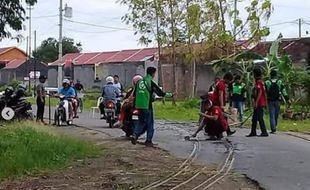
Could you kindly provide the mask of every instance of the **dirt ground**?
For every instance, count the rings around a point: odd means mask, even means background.
[[[92,131],[80,128],[72,127],[58,129],[66,134],[94,142],[98,146],[103,147],[106,154],[102,157],[98,158],[83,160],[77,160],[74,164],[67,167],[62,171],[41,173],[33,176],[28,176],[20,179],[3,181],[0,185],[0,190],[92,190],[119,190],[140,189],[155,181],[162,179],[174,173],[183,161],[175,158],[168,153],[158,148],[148,148],[141,145],[133,146],[127,139],[114,139],[105,134]],[[210,189],[215,190],[255,190],[259,188],[242,176],[232,173],[225,178]],[[165,186],[158,187],[157,189],[170,189],[175,185],[187,180],[199,170],[203,166],[191,166],[176,179],[170,182]],[[193,181],[187,185],[178,189],[189,190],[206,179],[215,172],[206,170]]]

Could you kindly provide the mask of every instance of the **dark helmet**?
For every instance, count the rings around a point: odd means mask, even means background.
[[[42,79],[46,80],[48,78],[44,75],[40,75],[39,78],[39,80],[44,80]]]
[[[27,90],[26,85],[22,84],[19,84],[17,88],[18,90],[21,89],[25,91]]]
[[[14,88],[12,86],[8,86],[5,90],[4,95],[8,97],[8,96],[12,96],[14,92]]]

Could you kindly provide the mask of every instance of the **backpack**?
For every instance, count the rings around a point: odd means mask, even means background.
[[[267,91],[268,100],[272,102],[279,101],[280,99],[280,88],[278,84],[279,81],[278,80],[274,81],[274,82],[270,80],[271,83],[269,89],[267,88],[266,87]]]

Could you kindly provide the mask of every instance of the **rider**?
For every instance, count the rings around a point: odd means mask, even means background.
[[[72,121],[73,111],[73,106],[72,102],[75,96],[76,96],[75,91],[70,85],[70,81],[68,79],[64,79],[62,83],[63,83],[63,88],[61,88],[59,89],[58,94],[61,95],[65,96],[65,100],[67,100],[69,104],[68,103],[69,107],[69,120]]]
[[[117,98],[120,97],[120,93],[118,88],[113,85],[114,79],[112,76],[108,76],[106,79],[106,85],[103,86],[102,92],[103,102],[102,101],[99,107],[101,112],[101,119],[106,119],[104,110],[105,104],[108,101],[112,101],[116,106],[117,100]]]
[[[74,118],[78,118],[77,113],[77,107],[78,109],[77,105],[78,106],[77,96],[77,92],[75,88],[73,87],[75,86],[73,82],[74,81],[70,81],[70,85],[72,89],[73,88],[75,92],[75,96],[72,100],[73,110],[74,114]]]
[[[133,94],[135,87],[136,83],[143,78],[141,75],[137,75],[133,77],[132,82],[133,86],[127,93],[124,99],[124,103],[121,108],[120,115],[119,123],[118,123],[114,125],[120,128],[123,126],[123,122],[126,117],[126,116],[130,111],[132,107],[133,97],[134,94]]]
[[[82,94],[82,90],[84,90],[84,87],[81,83],[80,79],[77,79],[76,83],[75,83],[74,87],[77,93],[77,96],[78,100],[80,99]],[[79,101],[77,103],[77,107],[80,107],[81,106],[80,103],[82,104],[83,103]]]
[[[200,123],[199,127],[196,132],[192,135],[192,137],[196,137],[199,132],[204,128],[206,133],[210,136],[209,140],[222,139],[223,137],[222,133],[227,130],[228,126],[227,120],[225,118],[224,114],[222,110],[219,106],[215,106],[213,105],[211,100],[207,99],[205,99],[202,103],[206,111],[205,113],[199,113],[199,115],[203,117],[203,122]]]

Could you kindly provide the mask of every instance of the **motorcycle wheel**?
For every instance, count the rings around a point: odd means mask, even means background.
[[[60,126],[62,126],[62,122],[63,118],[62,116],[64,114],[60,111],[58,111],[57,121],[57,125]]]
[[[112,128],[113,126],[113,120],[111,116],[108,116],[107,120],[109,124],[109,128]]]

